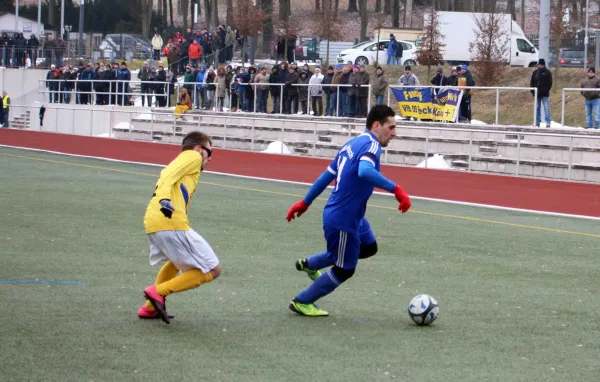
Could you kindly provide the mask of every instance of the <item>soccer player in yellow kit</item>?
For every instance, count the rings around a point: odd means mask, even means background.
[[[161,318],[167,325],[172,317],[168,315],[165,304],[166,296],[198,287],[217,278],[221,272],[219,261],[213,250],[203,237],[190,228],[187,213],[191,199],[196,190],[200,174],[209,162],[212,153],[210,137],[200,132],[191,132],[184,137],[182,144],[182,151],[167,167],[162,170],[156,186],[154,194],[146,210],[144,221],[145,229],[150,242],[150,264],[155,265],[162,261],[166,261],[158,273],[155,283],[144,290],[144,295],[147,300],[146,304],[139,308],[138,314],[139,318]]]

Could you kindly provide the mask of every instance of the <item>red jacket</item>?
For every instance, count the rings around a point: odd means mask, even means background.
[[[188,53],[189,59],[194,60],[196,60],[200,58],[203,53],[201,44],[196,43],[192,43],[188,49]]]

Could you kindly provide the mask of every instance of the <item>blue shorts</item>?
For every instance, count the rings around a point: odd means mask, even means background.
[[[324,234],[327,245],[327,252],[333,263],[337,266],[344,269],[355,269],[357,265],[360,253],[361,244],[371,244],[376,241],[375,237],[367,220],[363,217],[358,233],[345,232],[335,228],[324,225]]]

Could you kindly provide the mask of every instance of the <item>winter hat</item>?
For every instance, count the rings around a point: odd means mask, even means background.
[[[443,73],[443,69],[441,68],[437,68],[437,71],[435,72],[439,73]]]
[[[382,70],[383,72],[383,68],[381,66],[377,66],[376,69],[377,70]]]
[[[545,60],[546,59],[540,58],[538,64],[538,65],[542,65],[544,66],[546,65]]]
[[[411,71],[411,67],[407,65],[405,68],[405,71]]]
[[[333,70],[334,68],[334,67],[330,65],[328,68],[328,70]]]
[[[338,69],[342,69],[343,68],[343,64],[337,64],[336,68]]]
[[[595,67],[591,66],[593,67],[589,67],[588,72],[588,73],[590,72],[595,73]]]
[[[463,65],[465,64],[461,65],[460,66],[461,70],[462,70],[466,71],[467,69],[467,65]]]

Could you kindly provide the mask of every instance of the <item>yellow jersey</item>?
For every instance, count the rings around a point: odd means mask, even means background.
[[[162,170],[156,186],[154,194],[150,202],[147,207],[144,219],[146,234],[160,231],[173,230],[190,230],[187,212],[192,197],[196,189],[200,176],[200,171],[202,163],[202,157],[199,152],[192,150],[186,150],[181,153],[166,167]],[[170,199],[175,209],[170,219],[164,216],[160,209],[160,199]]]

